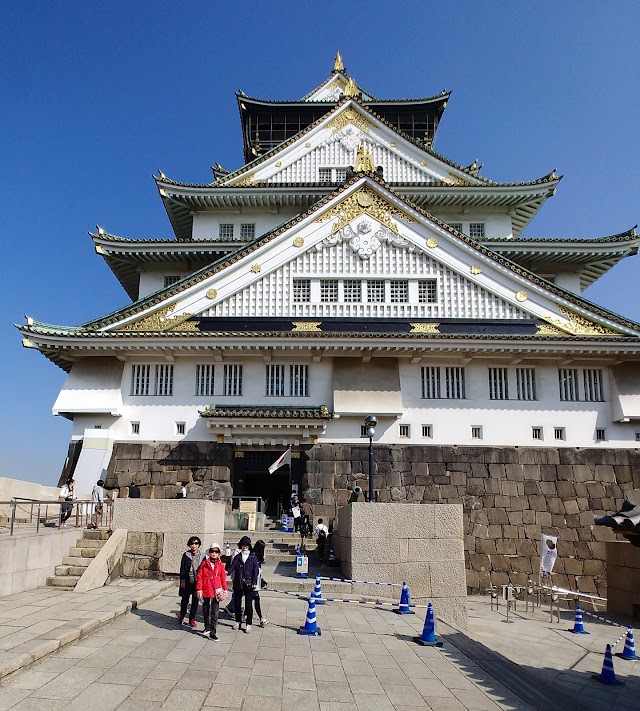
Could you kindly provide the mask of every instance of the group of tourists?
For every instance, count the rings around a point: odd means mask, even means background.
[[[301,543],[304,543],[304,539],[314,537],[316,540],[319,558],[320,563],[324,560],[325,547],[329,534],[328,527],[324,523],[323,518],[318,518],[316,525],[312,529],[312,523],[313,509],[309,502],[300,500],[297,493],[293,492],[289,504],[289,515],[293,517],[294,521],[294,531],[300,533],[301,539]]]
[[[254,606],[261,628],[269,623],[262,613],[260,598],[260,588],[267,585],[262,581],[261,568],[264,562],[265,542],[260,540],[252,546],[249,536],[242,537],[227,566],[222,563],[220,546],[211,545],[206,554],[201,548],[202,543],[199,537],[193,535],[187,542],[188,549],[181,558],[179,593],[181,600],[179,618],[179,624],[183,625],[189,608],[188,626],[197,628],[196,618],[199,602],[202,600],[204,624],[203,636],[207,637],[214,641],[218,641],[217,630],[221,603],[227,599],[229,593],[227,581],[227,576],[231,577],[232,595],[225,611],[234,617],[233,630],[240,630],[242,623],[244,602],[245,633],[250,634],[252,629]]]
[[[60,527],[63,528],[67,526],[67,522],[72,515],[75,502],[79,499],[75,487],[75,480],[70,477],[59,491],[58,499],[61,503],[60,509]],[[93,507],[87,517],[87,529],[98,529],[101,518],[103,513],[106,494],[104,487],[106,481],[99,479],[92,489],[91,500],[90,505]]]

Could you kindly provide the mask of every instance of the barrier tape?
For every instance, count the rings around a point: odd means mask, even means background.
[[[393,602],[373,601],[366,601],[353,599],[335,598],[323,598],[314,598],[314,601],[318,602],[348,603],[352,604],[369,605],[380,607],[384,606],[399,607],[400,603]],[[280,590],[271,588],[268,588],[262,592],[273,592],[292,596],[304,600],[308,602],[310,598],[310,594],[301,594],[296,592]],[[419,608],[426,609],[428,605],[418,605],[410,603],[409,608]]]
[[[320,579],[323,580],[340,582],[356,584],[365,584],[383,586],[391,586],[402,587],[402,584],[398,584],[386,582],[380,582],[368,581],[354,580],[342,578],[334,577],[327,577],[321,576]]]

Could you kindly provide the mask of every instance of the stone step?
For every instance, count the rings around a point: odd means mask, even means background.
[[[87,568],[91,562],[92,558],[77,556],[77,557],[69,555],[62,558],[62,564],[64,565]]]
[[[111,534],[108,530],[89,530],[85,529],[83,532],[83,540],[104,541],[108,540]]]
[[[76,542],[76,547],[81,548],[101,549],[105,545],[107,541],[106,539],[91,539],[83,538]]]
[[[67,575],[65,576],[58,576],[48,577],[46,580],[46,586],[68,588],[74,588],[77,583],[80,579],[80,576]]]
[[[69,549],[69,556],[74,557],[95,558],[99,552],[99,549],[95,548],[73,547]]]
[[[76,566],[66,565],[62,565],[56,566],[55,571],[55,576],[82,576],[86,569],[86,567],[82,566]]]

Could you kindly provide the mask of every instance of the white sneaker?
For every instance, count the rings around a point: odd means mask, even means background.
[[[251,625],[246,625],[245,631],[247,635],[251,633]]]
[[[203,636],[206,637],[210,637],[210,632],[209,630],[205,630],[203,633]]]
[[[234,622],[233,627],[234,630],[239,630],[240,626],[240,623],[236,622]]]
[[[262,618],[260,621],[260,627],[264,627],[268,624],[268,620],[266,618]]]

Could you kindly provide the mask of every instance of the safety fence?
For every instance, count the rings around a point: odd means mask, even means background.
[[[39,500],[20,497],[14,497],[8,501],[0,501],[0,509],[8,512],[6,525],[9,535],[13,535],[18,529],[35,527],[35,532],[40,532],[41,528],[60,528],[63,523],[81,528],[87,527],[106,528],[110,530],[113,516],[112,501],[106,499],[102,504],[88,500],[75,500],[71,502],[64,502],[48,500]],[[66,517],[68,511],[70,515]]]
[[[347,578],[332,577],[320,576],[320,580],[348,583],[355,584],[364,584],[382,586],[388,586],[401,587],[406,583],[395,583],[385,582],[369,581],[346,579]]]

